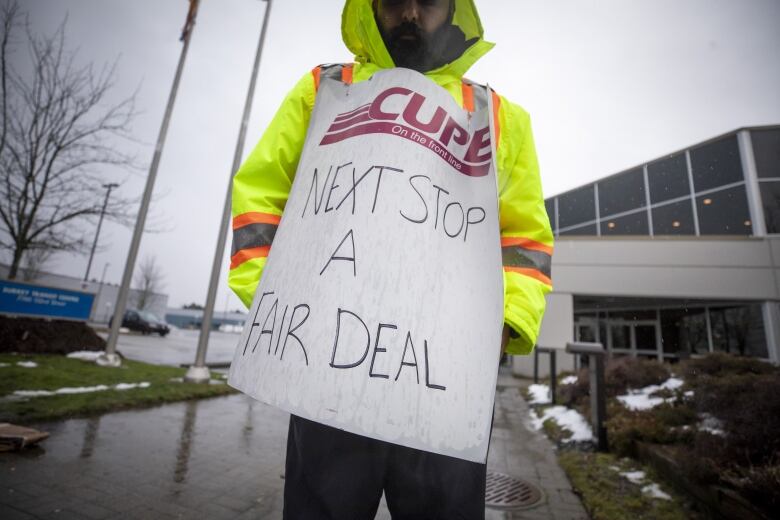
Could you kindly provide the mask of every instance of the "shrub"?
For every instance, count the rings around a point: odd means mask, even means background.
[[[618,403],[613,401],[608,407],[608,419],[606,423],[609,438],[610,450],[621,456],[634,456],[636,442],[643,442],[659,444],[684,443],[690,443],[693,437],[693,430],[685,427],[696,421],[696,414],[685,405],[665,403],[653,409],[644,411],[632,411],[628,410]]]
[[[605,381],[607,397],[613,397],[626,393],[629,388],[636,389],[655,384],[659,384],[670,378],[670,371],[668,366],[654,360],[624,357],[608,359],[605,369]],[[561,385],[560,394],[562,402],[569,406],[586,406],[590,394],[589,385],[589,369],[581,369],[578,375],[578,381],[570,385]]]
[[[729,374],[768,374],[777,372],[777,368],[764,361],[754,358],[736,356],[724,353],[713,353],[703,357],[686,360],[678,365],[682,376],[690,385],[695,386],[700,378],[708,376],[717,377]]]

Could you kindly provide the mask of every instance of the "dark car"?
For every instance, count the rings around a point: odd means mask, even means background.
[[[169,326],[163,321],[150,312],[132,309],[129,309],[125,311],[121,326],[145,334],[157,333],[162,337],[166,336],[170,331]],[[112,315],[109,325],[114,320]]]

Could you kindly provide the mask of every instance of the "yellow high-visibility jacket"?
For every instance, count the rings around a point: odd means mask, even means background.
[[[522,108],[499,96],[493,96],[497,106],[497,152],[496,163],[499,191],[499,215],[504,273],[504,320],[513,330],[507,350],[510,354],[529,354],[534,347],[545,308],[545,294],[552,289],[550,269],[553,246],[553,237],[544,203],[529,116]],[[234,178],[232,200],[233,230],[233,247],[228,284],[246,305],[250,306],[262,272],[276,228],[282,215],[299,161],[316,95],[317,68],[314,73],[307,73],[288,94],[263,136]],[[350,69],[352,82],[364,81],[381,69],[395,67],[376,25],[371,0],[347,0],[342,14],[342,35],[347,48],[355,54],[355,63]],[[467,40],[478,38],[458,59],[424,75],[449,92],[458,103],[464,104],[462,79],[465,72],[495,44],[483,40],[483,30],[473,0],[455,0],[454,22],[464,33]]]

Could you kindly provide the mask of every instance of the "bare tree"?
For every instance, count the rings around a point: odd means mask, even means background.
[[[41,273],[45,265],[54,253],[54,251],[50,249],[40,248],[29,248],[24,252],[21,271],[22,281],[35,281]]]
[[[88,231],[80,224],[100,213],[107,171],[112,166],[131,166],[131,157],[117,150],[117,138],[128,139],[131,120],[135,114],[134,95],[112,105],[107,98],[115,82],[115,67],[105,67],[97,71],[91,66],[77,66],[74,53],[67,52],[65,42],[65,20],[51,36],[35,36],[27,23],[22,23],[17,2],[4,2],[0,12],[0,106],[2,122],[0,126],[0,248],[11,252],[10,278],[16,278],[25,250],[84,251],[89,243]],[[129,201],[114,197],[106,211],[107,218],[119,218],[127,213]],[[16,57],[26,48],[27,59]]]
[[[143,310],[151,307],[153,303],[155,294],[160,292],[164,286],[163,281],[164,275],[154,256],[147,256],[139,263],[134,280],[137,292],[137,295],[135,303],[138,309]]]

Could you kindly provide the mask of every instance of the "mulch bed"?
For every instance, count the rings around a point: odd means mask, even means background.
[[[105,341],[101,338],[89,327],[85,323],[59,320],[48,320],[29,318],[15,318],[0,316],[0,353],[8,353],[13,352],[25,354],[66,354],[74,351],[85,350],[97,351],[105,348]]]

